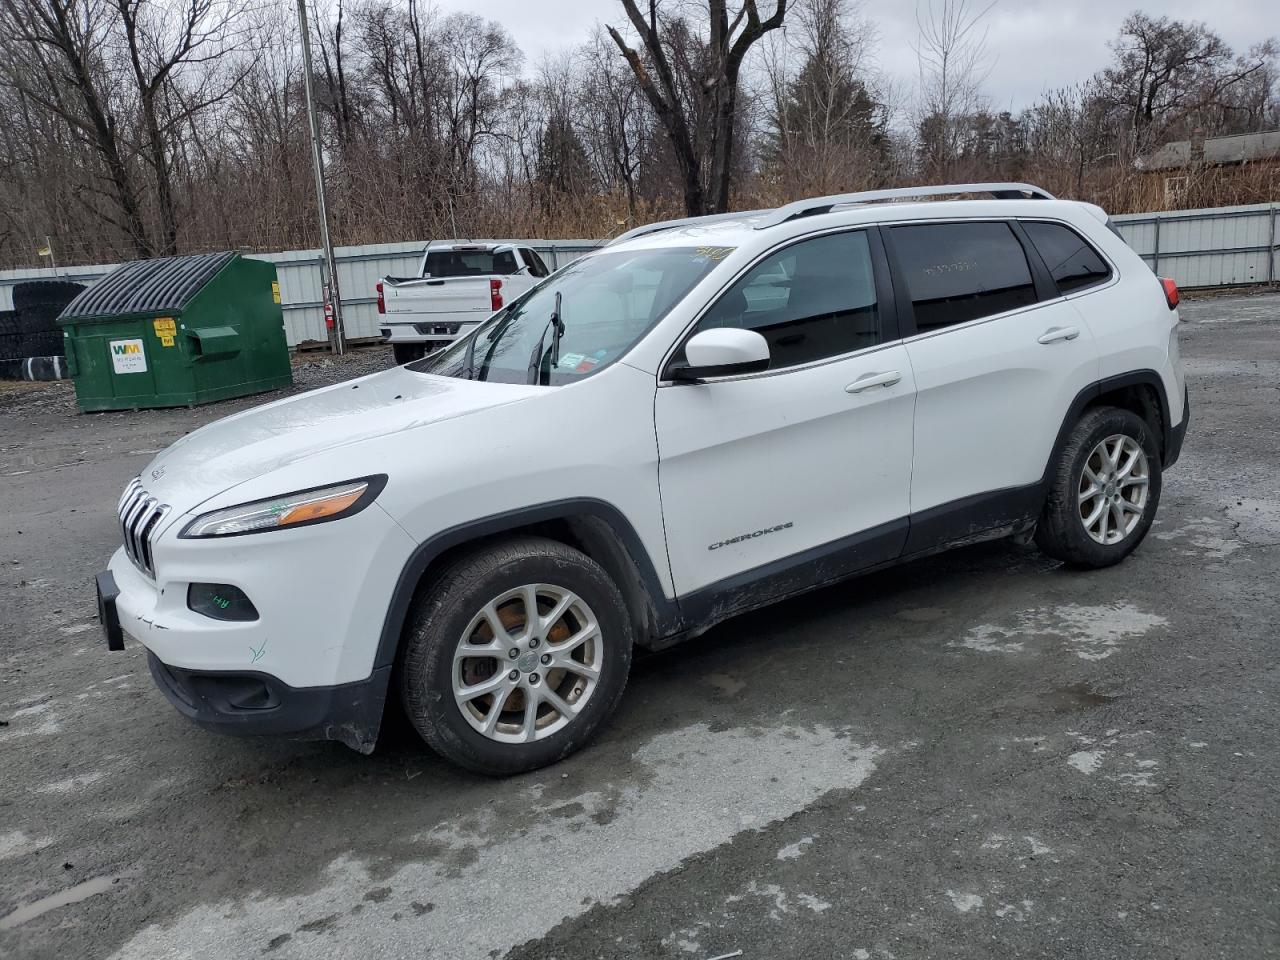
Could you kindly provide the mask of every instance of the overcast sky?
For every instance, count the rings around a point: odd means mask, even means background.
[[[998,0],[988,17],[988,47],[994,62],[985,88],[993,109],[1020,109],[1044,91],[1083,80],[1105,64],[1110,54],[1105,44],[1112,39],[1126,14],[1140,5],[1122,0]],[[622,26],[626,19],[618,0],[434,0],[441,11],[466,10],[503,23],[524,51],[528,70],[546,54],[577,46],[589,35],[598,21]],[[1275,0],[1165,0],[1140,6],[1150,14],[1204,20],[1237,52],[1243,52],[1271,32],[1280,32]],[[877,27],[876,63],[881,71],[900,82],[915,84],[916,58],[911,46],[916,33],[915,4],[907,0],[864,0],[863,10]]]

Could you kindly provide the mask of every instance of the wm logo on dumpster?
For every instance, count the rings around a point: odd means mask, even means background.
[[[118,356],[122,356],[142,353],[142,348],[139,343],[119,342],[111,343],[112,352]]]

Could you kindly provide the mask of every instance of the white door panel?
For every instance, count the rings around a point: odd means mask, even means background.
[[[1007,315],[950,328],[906,343],[917,391],[911,507],[913,514],[970,496],[1034,483],[1041,478],[1064,415],[1078,392],[1098,379],[1098,355],[1089,325],[1069,301],[1056,300]]]
[[[743,572],[908,516],[915,384],[906,350],[898,344],[830,362],[760,376],[658,388],[655,412],[659,449],[659,478],[670,559],[677,594],[682,595]]]

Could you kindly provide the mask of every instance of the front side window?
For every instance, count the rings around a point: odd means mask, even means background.
[[[1024,250],[1008,224],[1000,222],[959,222],[891,227],[889,233],[910,294],[917,332],[924,333],[1034,304],[1037,300],[1033,278]]]
[[[1064,294],[1102,282],[1110,276],[1110,269],[1099,253],[1072,229],[1062,224],[1039,221],[1023,221],[1022,226],[1043,259],[1060,292]]]
[[[445,350],[408,365],[409,370],[443,376],[494,382],[560,385],[582,379],[621,357],[730,252],[731,248],[688,247],[602,252],[581,258],[520,296]]]
[[[752,329],[764,336],[770,348],[770,369],[784,368],[844,354],[878,344],[882,336],[869,243],[864,231],[828,235],[796,243],[768,256],[735,282],[700,321],[695,332],[721,327]]]

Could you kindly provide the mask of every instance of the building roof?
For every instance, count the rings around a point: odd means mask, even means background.
[[[1204,164],[1219,165],[1261,160],[1280,160],[1280,131],[1209,138],[1204,141]],[[1193,158],[1191,140],[1167,142],[1153,153],[1139,161],[1139,168],[1147,170],[1163,170],[1179,168],[1190,165]]]

